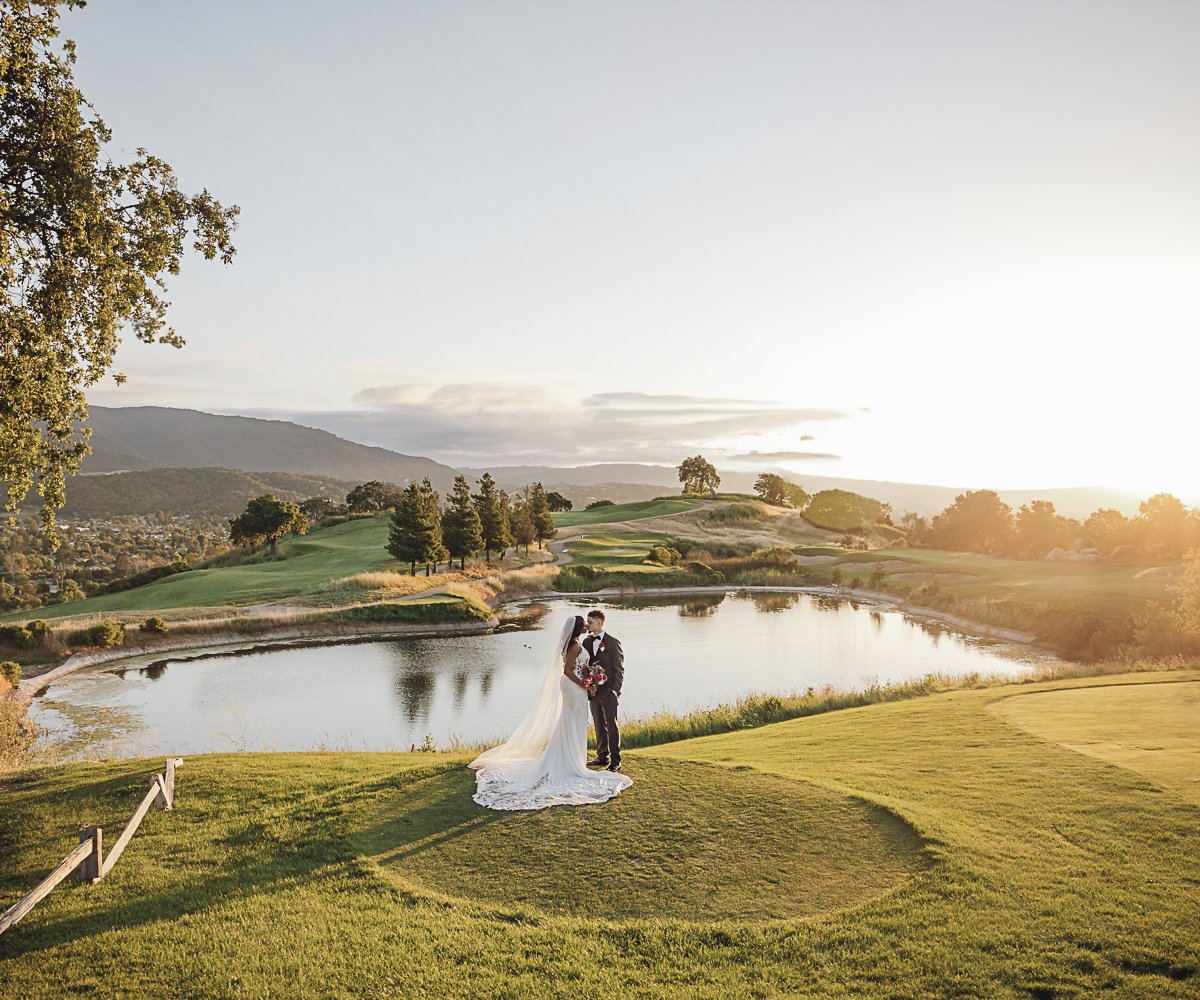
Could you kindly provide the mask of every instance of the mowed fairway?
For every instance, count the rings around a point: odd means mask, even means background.
[[[1200,808],[1152,778],[1034,735],[991,711],[1016,692],[1179,691],[1200,680],[1194,671],[958,692],[840,712],[628,753],[633,786],[611,804],[502,815],[473,806],[466,758],[437,754],[227,754],[191,757],[180,772],[175,813],[152,812],[113,873],[97,886],[64,885],[0,940],[0,981],[13,996],[428,996],[913,997],[1195,997],[1200,979]],[[141,795],[156,759],[69,766],[22,774],[2,788],[0,902],[12,902],[75,845],[77,824],[101,823],[109,840]]]
[[[992,711],[998,716],[1039,736],[1077,751],[1131,769],[1200,806],[1200,796],[1200,683],[1182,683],[1088,688],[1009,697],[992,705]]]
[[[683,513],[712,505],[709,501],[671,497],[652,500],[553,514],[555,526],[565,528],[586,525],[617,523]]]
[[[886,567],[886,575],[910,573],[948,574],[953,578],[941,580],[943,589],[958,596],[1015,600],[1097,614],[1127,614],[1145,601],[1162,601],[1167,598],[1167,586],[1178,576],[1179,566],[1153,566],[1116,560],[1077,561],[1009,559],[972,553],[904,548],[885,548],[847,554],[844,550],[811,548],[810,552],[823,552],[837,556],[836,562],[846,579],[858,573],[865,579],[871,569],[856,570],[856,564],[897,561]],[[920,580],[911,580],[909,586],[917,586]]]
[[[102,613],[154,611],[193,607],[235,606],[284,599],[336,578],[396,565],[385,549],[388,530],[387,517],[381,516],[350,521],[278,543],[280,561],[196,570],[171,576],[139,588],[6,616],[7,619],[24,621],[34,617],[46,619]]]

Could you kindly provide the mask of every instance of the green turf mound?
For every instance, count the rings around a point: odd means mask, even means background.
[[[750,772],[639,757],[625,762],[635,785],[604,806],[557,807],[532,813],[495,813],[473,804],[474,773],[461,767],[381,795],[373,811],[364,815],[352,840],[363,854],[377,861],[386,875],[435,893],[507,907],[614,920],[645,918],[752,921],[802,918],[842,910],[883,895],[910,878],[922,864],[921,842],[913,830],[890,813],[811,785]]]

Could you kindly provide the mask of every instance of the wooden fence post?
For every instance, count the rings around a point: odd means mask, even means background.
[[[103,876],[102,857],[102,829],[98,827],[91,827],[79,830],[79,843],[91,841],[93,846],[93,851],[84,859],[76,870],[76,875],[79,881],[92,884],[99,882]]]
[[[166,800],[164,808],[168,810],[173,810],[175,782],[175,771],[177,766],[182,760],[171,757],[166,760],[165,781]]]

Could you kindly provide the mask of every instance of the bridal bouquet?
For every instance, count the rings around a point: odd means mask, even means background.
[[[588,668],[583,679],[586,686],[593,691],[607,681],[607,674],[601,669],[597,667],[593,668]]]

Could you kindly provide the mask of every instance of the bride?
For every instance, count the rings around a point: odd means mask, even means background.
[[[627,774],[586,769],[588,702],[583,676],[590,659],[580,640],[587,626],[582,615],[567,619],[551,654],[548,671],[539,700],[506,742],[479,755],[469,766],[477,769],[474,801],[485,807],[502,810],[534,810],[557,805],[579,805],[605,802],[633,783]]]

